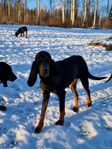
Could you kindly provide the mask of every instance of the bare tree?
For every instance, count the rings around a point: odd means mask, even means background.
[[[37,14],[38,24],[40,24],[40,0],[37,0]]]
[[[65,22],[65,0],[62,0],[62,24],[66,23]]]
[[[89,16],[89,0],[84,0],[84,13],[83,22],[83,26],[86,26],[87,28],[87,23]]]
[[[100,9],[99,22],[99,27],[101,27],[101,21],[103,14],[103,6],[102,1],[100,5]]]
[[[97,17],[98,5],[98,0],[96,0],[94,13],[93,26],[95,29],[96,25]]]
[[[52,16],[53,10],[53,0],[51,0],[49,1],[50,5],[50,16]]]
[[[15,5],[17,12],[17,21],[20,22],[21,20],[21,0],[17,0],[15,3]]]
[[[2,14],[2,19],[4,23],[5,21],[5,10],[6,4],[6,0],[1,0],[2,8],[2,12],[1,10]]]
[[[44,0],[44,11],[46,14],[46,0]]]
[[[72,27],[74,23],[76,21],[77,11],[77,0],[71,0],[71,17]]]
[[[10,19],[11,7],[11,2],[12,1],[8,0],[8,18]]]
[[[24,23],[27,23],[28,21],[28,17],[27,4],[27,0],[24,0]]]
[[[75,10],[74,11],[75,7],[75,0],[71,0],[71,21],[73,26],[74,22],[74,18]]]
[[[109,0],[107,0],[107,17],[109,14]]]

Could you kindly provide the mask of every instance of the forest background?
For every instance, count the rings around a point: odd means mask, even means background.
[[[62,27],[74,27],[95,28],[112,28],[112,0],[0,0],[0,23],[11,24],[17,24],[38,25],[55,26]]]

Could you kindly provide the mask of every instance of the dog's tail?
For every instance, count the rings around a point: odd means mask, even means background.
[[[100,80],[108,78],[106,77],[97,77],[89,73],[88,72],[88,77],[93,80]]]
[[[111,74],[107,81],[104,83],[106,83],[112,79],[112,74]]]

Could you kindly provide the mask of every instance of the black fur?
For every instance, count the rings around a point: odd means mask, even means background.
[[[112,73],[109,78],[106,82],[110,81],[111,79],[112,81]]]
[[[83,57],[79,56],[72,56],[63,60],[54,62],[54,61],[49,53],[45,51],[40,51],[36,56],[31,68],[31,71],[27,82],[29,86],[33,86],[35,84],[37,77],[38,73],[40,77],[40,86],[43,92],[43,101],[41,114],[39,123],[35,130],[36,133],[40,132],[43,126],[45,113],[50,95],[51,92],[53,92],[58,95],[59,99],[60,115],[59,120],[55,123],[58,125],[63,125],[64,121],[65,107],[65,95],[66,93],[65,88],[72,84],[73,91],[77,97],[78,99],[78,95],[75,89],[75,85],[76,81],[73,85],[72,81],[73,83],[75,79],[80,79],[87,93],[88,97],[88,102],[89,100],[88,107],[93,105],[90,99],[90,95],[88,79],[89,78],[97,80],[105,79],[107,77],[98,77],[94,76],[89,73],[87,65]],[[77,112],[78,112],[78,107],[74,107],[74,111]]]
[[[7,81],[12,81],[12,82],[16,80],[17,79],[16,75],[12,72],[12,70],[11,66],[4,62],[0,62],[0,83],[3,83],[3,86],[6,87],[8,86]],[[5,109],[6,111],[6,106],[2,105],[0,105],[0,110],[4,111]]]
[[[11,66],[4,62],[0,62],[0,83],[3,83],[3,86],[6,87],[8,86],[7,81],[12,81],[12,82],[16,80],[17,79],[16,75],[13,73]]]
[[[26,37],[27,39],[27,34],[28,30],[26,26],[24,26],[20,28],[16,31],[15,36],[17,37],[19,34],[24,37],[24,33],[26,32]]]

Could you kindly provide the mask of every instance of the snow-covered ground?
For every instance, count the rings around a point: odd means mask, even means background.
[[[105,76],[109,77],[112,72],[112,51],[107,51],[101,47],[94,47],[88,46],[90,42],[100,40],[104,41],[112,35],[112,30],[104,30],[70,29],[46,27],[32,26],[28,26],[28,38],[22,37],[16,37],[14,36],[16,29],[21,26],[11,25],[0,25],[0,61],[4,61],[11,65],[14,71],[18,78],[15,82],[9,82],[9,87],[5,88],[0,84],[0,104],[5,104],[7,107],[7,111],[0,111],[0,149],[68,149],[112,149],[112,80],[105,84],[105,80],[99,81],[90,80],[90,87],[93,104],[92,108],[87,109],[85,102],[85,92],[79,80],[78,85],[80,110],[81,111],[77,114],[72,111],[73,103],[74,105],[73,95],[68,87],[66,90],[67,91],[66,98],[66,113],[64,126],[57,126],[54,124],[58,118],[59,114],[58,109],[59,108],[58,99],[56,95],[52,93],[49,101],[49,105],[47,110],[45,120],[45,124],[43,128],[41,133],[37,134],[34,133],[34,130],[38,122],[41,108],[42,99],[42,95],[39,86],[39,77],[34,87],[31,88],[27,86],[27,81],[32,62],[34,58],[36,53],[42,50],[48,51],[52,56],[55,61],[63,59],[72,55],[80,55],[84,57],[87,62],[89,69],[91,73],[97,76]],[[107,41],[111,43],[112,41]]]

